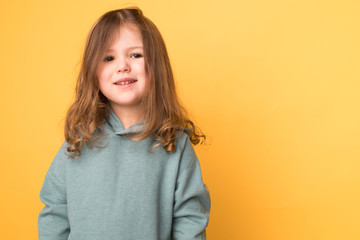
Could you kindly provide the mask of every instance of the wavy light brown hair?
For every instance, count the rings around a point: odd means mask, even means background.
[[[110,107],[106,98],[99,89],[99,84],[96,72],[104,54],[115,38],[122,24],[135,24],[139,29],[141,33],[143,44],[145,69],[149,83],[149,91],[141,101],[142,107],[141,115],[145,126],[144,130],[129,137],[134,140],[141,140],[151,136],[160,142],[151,148],[161,145],[168,152],[174,152],[176,148],[176,142],[177,134],[183,132],[187,133],[191,142],[195,145],[204,141],[206,137],[196,125],[189,119],[186,111],[178,99],[172,70],[164,41],[159,31],[152,21],[145,17],[140,9],[136,7],[132,7],[110,11],[101,16],[93,26],[88,35],[81,63],[80,71],[77,79],[75,100],[67,112],[65,123],[65,139],[69,145],[67,149],[68,155],[72,158],[79,157],[84,144],[93,149],[96,148],[103,135],[103,124],[109,119]]]

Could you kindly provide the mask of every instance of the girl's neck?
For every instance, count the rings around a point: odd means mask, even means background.
[[[140,108],[129,107],[125,106],[121,106],[121,107],[110,104],[111,107],[114,112],[120,120],[125,130],[126,129],[130,127],[130,126],[135,124],[139,122],[141,120],[140,117]]]

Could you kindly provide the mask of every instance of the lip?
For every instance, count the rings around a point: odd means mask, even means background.
[[[128,78],[122,78],[120,79],[115,82],[114,81],[114,85],[123,86],[132,84],[138,81],[136,80],[138,79]],[[127,81],[134,81],[134,82],[126,84],[121,84],[119,83],[125,82]]]

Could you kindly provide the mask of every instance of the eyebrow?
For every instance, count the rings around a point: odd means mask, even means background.
[[[140,46],[131,46],[133,47],[128,47],[127,50],[130,50],[140,48],[142,49],[144,47]],[[114,51],[114,49],[109,49],[105,52],[110,52]]]

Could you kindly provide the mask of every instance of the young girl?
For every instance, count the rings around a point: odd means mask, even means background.
[[[207,187],[203,184],[199,162],[192,147],[206,138],[188,118],[176,95],[174,79],[164,41],[155,25],[137,8],[126,8],[107,12],[95,23],[88,36],[76,88],[76,99],[69,109],[66,117],[65,132],[65,142],[54,159],[46,175],[40,195],[41,201],[46,205],[40,212],[38,222],[40,240],[135,240],[206,239],[205,229],[209,222],[210,199]]]

